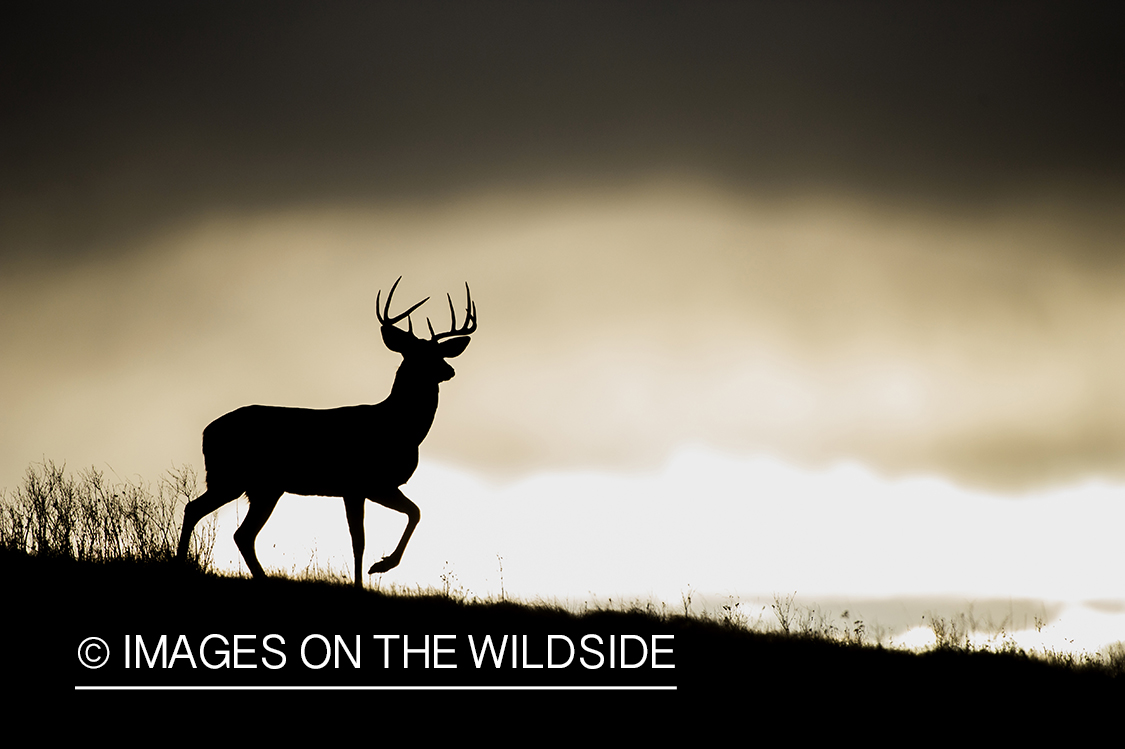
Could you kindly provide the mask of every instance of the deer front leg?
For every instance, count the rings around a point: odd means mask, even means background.
[[[415,528],[420,520],[420,510],[414,503],[403,495],[400,490],[395,489],[391,492],[370,498],[371,500],[388,508],[406,514],[408,521],[403,534],[396,548],[392,553],[373,565],[369,570],[369,574],[382,573],[394,568],[400,563],[405,548]]]
[[[343,497],[352,543],[354,558],[354,574],[356,587],[362,587],[362,560],[365,543],[365,538],[363,522],[364,516],[364,497],[360,496]]]

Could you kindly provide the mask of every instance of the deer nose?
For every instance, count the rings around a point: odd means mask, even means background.
[[[438,381],[443,382],[452,378],[455,374],[455,370],[445,361],[441,361],[439,369],[437,371]]]

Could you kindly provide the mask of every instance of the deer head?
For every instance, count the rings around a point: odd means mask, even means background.
[[[410,307],[404,312],[392,317],[390,313],[391,298],[402,276],[392,286],[385,304],[379,309],[380,293],[377,292],[376,313],[381,325],[382,338],[387,348],[403,355],[403,366],[407,368],[416,376],[442,382],[451,379],[455,374],[454,369],[444,360],[460,355],[471,341],[469,337],[477,328],[476,310],[467,282],[466,287],[467,300],[464,324],[458,329],[451,296],[447,294],[451,319],[450,330],[436,334],[427,317],[430,339],[425,339],[414,336],[410,314],[427,301],[428,297]],[[404,331],[394,326],[404,318],[408,321],[408,330]]]

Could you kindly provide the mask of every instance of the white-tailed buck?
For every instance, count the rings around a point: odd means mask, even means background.
[[[378,292],[375,308],[385,346],[403,356],[389,396],[382,403],[321,410],[250,405],[225,414],[208,425],[203,433],[207,491],[186,505],[177,558],[185,560],[191,536],[197,521],[245,493],[250,503],[246,517],[233,536],[254,578],[265,574],[256,556],[254,542],[284,492],[300,495],[337,496],[343,498],[354,552],[356,586],[362,586],[361,569],[365,541],[363,523],[365,498],[407,515],[407,525],[395,550],[368,569],[369,573],[383,573],[397,566],[420,517],[420,509],[399,490],[417,468],[419,446],[432,426],[438,403],[438,385],[454,376],[454,369],[444,360],[462,354],[477,326],[476,308],[468,288],[464,325],[458,327],[451,297],[447,295],[452,321],[449,332],[435,333],[427,318],[430,339],[414,336],[409,315],[428,300],[429,296],[397,316],[390,316],[391,299],[401,277],[394,284],[380,313]],[[408,332],[395,327],[402,318],[408,321]]]

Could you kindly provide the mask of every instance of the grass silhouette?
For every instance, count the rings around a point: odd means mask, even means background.
[[[171,472],[154,487],[137,482],[109,482],[93,468],[69,477],[62,466],[47,461],[30,467],[22,487],[0,496],[0,561],[6,574],[9,636],[32,643],[26,650],[41,659],[23,664],[41,671],[46,663],[74,676],[76,684],[243,685],[441,687],[676,687],[675,694],[704,698],[716,708],[752,705],[761,710],[797,703],[838,716],[863,707],[946,706],[982,698],[992,711],[1069,707],[1108,720],[1125,696],[1125,654],[1115,652],[1106,657],[1030,653],[1014,647],[997,650],[974,647],[955,622],[942,620],[936,647],[921,653],[885,648],[868,636],[862,622],[834,622],[793,606],[792,597],[774,600],[779,626],[754,626],[729,605],[712,614],[692,614],[686,595],[682,612],[648,604],[588,606],[581,613],[551,604],[469,597],[447,582],[442,589],[355,589],[347,579],[248,579],[214,573],[206,533],[185,565],[174,563],[178,508],[194,493],[193,475],[186,468]],[[260,638],[273,633],[288,645],[290,659],[284,668],[213,669],[184,667],[115,673],[85,670],[74,665],[74,647],[83,637],[101,632],[116,647],[123,637],[143,638],[150,651],[161,635],[198,642],[209,633]],[[295,656],[297,645],[314,636],[362,644],[367,655],[385,644],[374,636],[410,637],[410,648],[447,636],[457,668],[440,671],[433,668],[301,668]],[[595,670],[574,659],[565,669],[535,668],[548,657],[549,637],[578,644],[588,635],[604,661]],[[660,658],[675,668],[607,668],[610,640],[637,653],[640,641],[669,648]],[[485,636],[530,648],[515,659],[506,654],[499,668],[475,664],[466,644],[479,646]],[[41,622],[63,623],[73,642],[61,647],[42,632]]]
[[[0,547],[38,557],[61,557],[84,561],[132,560],[148,562],[174,559],[182,514],[182,505],[196,496],[196,474],[191,467],[172,468],[153,486],[140,481],[108,480],[104,473],[93,467],[79,471],[76,476],[67,473],[65,465],[46,460],[28,467],[23,483],[11,493],[0,493]],[[193,565],[204,570],[212,569],[215,537],[213,524],[205,528],[198,541],[193,542],[189,555]]]

